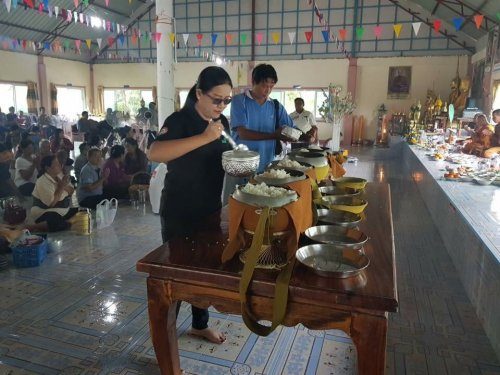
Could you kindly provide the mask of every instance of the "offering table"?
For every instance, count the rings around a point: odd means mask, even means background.
[[[365,212],[366,218],[360,223],[360,229],[370,238],[363,248],[371,263],[359,276],[343,279],[336,279],[319,276],[296,262],[290,283],[287,313],[283,324],[291,327],[300,323],[311,329],[341,329],[351,336],[357,349],[358,374],[384,374],[388,312],[395,312],[398,306],[393,231],[389,184],[368,183],[363,197],[369,202]],[[225,264],[221,264],[220,258],[228,237],[227,207],[223,209],[208,220],[203,228],[188,238],[175,239],[151,252],[137,263],[137,271],[148,273],[147,283],[148,305],[151,336],[161,373],[171,375],[181,374],[176,331],[176,311],[181,300],[203,308],[211,306],[224,313],[239,314],[241,310],[239,291],[240,273],[243,267],[237,256]],[[261,319],[271,321],[276,272],[256,270],[249,290],[252,312]]]

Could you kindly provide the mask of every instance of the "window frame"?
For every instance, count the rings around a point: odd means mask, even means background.
[[[122,90],[123,91],[151,91],[151,95],[154,101],[153,92],[153,86],[149,86],[125,87],[110,87],[104,86],[103,89],[103,98],[104,100],[105,93],[107,90],[118,91]],[[136,113],[130,113],[128,114],[132,117],[130,118],[135,118]],[[112,107],[113,111],[118,111],[116,108],[116,100],[113,109]],[[105,103],[103,103],[104,107],[105,112],[107,108],[107,107]],[[146,103],[146,108],[148,104],[149,103]]]
[[[27,99],[25,96],[24,100],[26,105],[26,107],[21,109],[19,108],[17,100],[15,87],[18,86],[22,86],[28,89],[28,85],[26,82],[18,81],[8,81],[0,80],[0,84],[13,86],[13,93],[14,107],[17,114],[21,110],[26,114],[28,114],[28,108]],[[8,107],[6,108],[2,108],[4,112],[5,113],[9,112],[8,111]]]
[[[302,87],[298,89],[291,87],[276,87],[272,89],[272,93],[279,92],[283,93],[281,97],[280,103],[285,106],[285,92],[289,92],[294,91],[298,92],[303,91],[314,91],[315,95],[314,96],[314,109],[305,108],[314,114],[316,121],[324,121],[321,115],[317,111],[318,107],[323,103],[318,103],[318,94],[322,95],[323,93],[328,91],[328,87],[323,88],[319,87]]]
[[[59,89],[60,88],[71,89],[73,88],[82,90],[83,94],[82,102],[83,106],[82,107],[84,111],[89,109],[88,108],[87,102],[86,87],[84,86],[63,84],[60,84],[54,83],[55,86],[58,91]],[[60,114],[59,97],[59,90],[58,93],[58,113]],[[77,113],[77,119],[81,114],[82,113]]]

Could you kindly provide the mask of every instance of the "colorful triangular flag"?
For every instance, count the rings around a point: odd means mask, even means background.
[[[296,32],[288,32],[288,35],[290,44],[293,44],[296,36]]]
[[[8,12],[10,12],[11,8],[11,0],[4,0],[4,3],[6,7]],[[17,0],[13,0],[16,2],[17,4]]]
[[[113,37],[108,37],[107,39],[109,47],[110,46],[112,46],[115,40]]]
[[[232,43],[232,34],[230,34],[226,33],[225,37],[226,39],[226,43],[229,45],[233,44]]]
[[[394,32],[398,38],[399,38],[402,28],[402,24],[394,24],[393,26]]]
[[[163,33],[157,32],[155,34],[155,39],[156,43],[160,43],[162,34]]]
[[[175,33],[171,33],[173,32],[169,33],[169,38],[173,46],[175,43]]]
[[[345,29],[339,29],[338,34],[339,32],[339,39],[343,41],[345,41],[347,34],[347,30]]]
[[[311,43],[312,38],[313,34],[313,32],[311,31],[306,31],[305,34],[306,39],[307,43]]]
[[[259,33],[261,32],[257,33],[256,34],[256,39],[258,44],[261,45],[261,44],[263,40],[263,33]]]
[[[364,32],[364,27],[360,26],[358,27],[356,27],[356,37],[359,41],[360,40],[363,38]]]
[[[111,0],[105,0],[106,7],[109,7],[109,1]]]
[[[81,46],[81,40],[76,39],[74,42],[75,43],[75,47],[79,50]]]
[[[459,31],[462,26],[464,22],[465,21],[463,17],[454,17],[453,19],[453,23],[455,27],[456,31]]]
[[[422,23],[420,22],[414,22],[413,24],[412,22],[412,26],[414,31],[415,36],[418,36],[419,31]]]
[[[188,45],[189,33],[183,33],[182,36],[183,34],[183,38],[185,46],[187,47]]]
[[[242,33],[241,35],[240,33],[240,42],[242,45],[246,45],[247,41],[247,35],[246,33]]]
[[[216,44],[217,39],[218,35],[217,33],[212,33],[211,36],[211,40],[212,46]]]
[[[474,17],[474,19],[477,29],[480,29],[483,22],[484,16],[485,15],[480,14],[476,14]]]
[[[79,3],[79,1],[78,0],[74,0],[74,4],[75,8],[77,8]]]
[[[380,38],[380,37],[382,33],[382,26],[378,25],[374,27],[373,31],[374,35],[376,38]]]
[[[38,10],[39,14],[43,14],[43,4],[41,3],[39,3]],[[18,0],[14,0],[16,1]]]
[[[59,13],[59,8],[58,6],[54,6],[54,13],[55,17],[58,17]]]
[[[327,30],[322,30],[321,32],[325,43],[328,43],[329,39],[329,31]]]
[[[119,41],[122,47],[124,44],[125,39],[123,34],[120,34],[118,37]]]
[[[102,38],[97,38],[96,41],[97,43],[99,48],[101,48],[102,40]]]
[[[89,50],[91,49],[91,39],[86,39],[86,44]]]
[[[203,38],[203,34],[199,33],[197,35],[196,33],[197,42],[198,46],[201,46]]]
[[[280,33],[278,32],[274,32],[272,33],[271,34],[272,39],[274,43],[274,44],[278,44],[280,40]]]
[[[437,33],[439,33],[441,26],[441,20],[437,19],[435,21],[434,19],[433,25],[434,31]]]

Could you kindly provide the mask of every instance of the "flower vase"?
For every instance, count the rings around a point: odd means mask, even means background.
[[[332,124],[332,135],[330,149],[333,153],[335,151],[340,151],[340,145],[341,131],[343,123],[343,119],[335,120]]]

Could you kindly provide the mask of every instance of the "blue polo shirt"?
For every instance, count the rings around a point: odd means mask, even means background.
[[[241,140],[236,130],[237,127],[244,127],[250,130],[266,133],[271,133],[275,132],[276,124],[276,112],[273,100],[269,98],[266,102],[261,105],[252,98],[248,90],[244,93],[234,96],[231,105],[231,114],[230,118],[232,135],[236,142],[244,144],[251,150],[259,153],[260,157],[260,162],[258,172],[262,172],[269,163],[275,159],[275,140],[263,140],[259,141]],[[293,121],[288,115],[284,107],[280,103],[278,112],[280,126],[288,126],[293,127]]]

